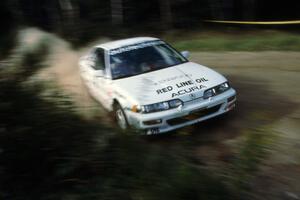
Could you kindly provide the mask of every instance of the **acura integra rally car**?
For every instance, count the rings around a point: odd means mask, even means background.
[[[113,112],[117,123],[121,129],[132,127],[146,134],[157,134],[167,132],[176,129],[218,116],[231,110],[235,107],[236,95],[235,91],[224,77],[210,68],[188,61],[189,52],[185,51],[180,53],[163,41],[156,38],[144,37],[139,37],[109,42],[96,46],[86,55],[81,58],[79,62],[81,77],[86,84],[91,95],[98,101],[109,111]]]

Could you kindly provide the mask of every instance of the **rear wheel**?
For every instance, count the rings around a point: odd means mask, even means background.
[[[115,120],[117,124],[119,127],[120,128],[123,130],[127,129],[128,128],[128,124],[127,121],[126,116],[123,110],[119,104],[116,104],[114,110],[114,114]]]

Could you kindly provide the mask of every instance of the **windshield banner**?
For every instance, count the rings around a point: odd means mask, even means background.
[[[110,50],[109,55],[114,55],[119,54],[121,53],[130,51],[143,48],[147,47],[152,46],[163,44],[166,44],[162,41],[160,40],[156,40],[154,41],[150,41],[136,44],[123,47],[122,47],[115,49]]]

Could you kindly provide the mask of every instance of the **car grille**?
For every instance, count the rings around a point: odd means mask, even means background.
[[[218,111],[219,111],[220,108],[222,104],[220,104],[209,108],[193,111],[189,114],[185,116],[171,119],[166,121],[168,122],[167,123],[172,126],[177,125],[190,121],[200,118],[204,116],[212,114]]]

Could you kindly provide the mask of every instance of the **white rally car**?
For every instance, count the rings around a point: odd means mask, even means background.
[[[167,132],[176,129],[218,116],[231,110],[235,107],[236,93],[223,76],[211,69],[187,60],[189,52],[178,52],[168,44],[163,41],[156,38],[146,37],[139,37],[109,42],[96,46],[86,55],[81,58],[79,63],[81,76],[88,88],[91,95],[105,107],[109,111],[113,112],[118,125],[123,129],[130,127],[140,130],[146,134],[157,134]]]

